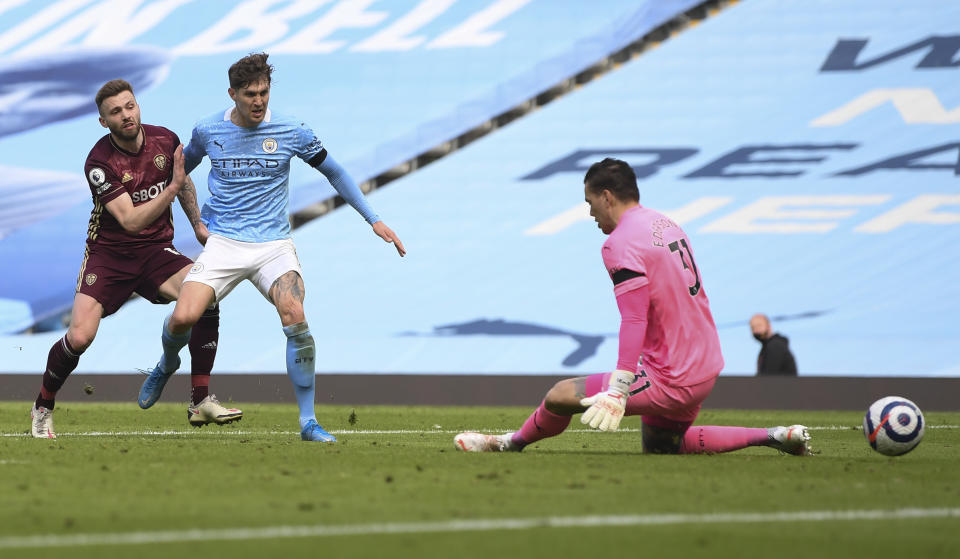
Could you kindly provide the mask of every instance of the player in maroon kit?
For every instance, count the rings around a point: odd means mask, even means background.
[[[88,228],[85,254],[81,267],[68,332],[50,349],[40,392],[31,413],[33,437],[55,439],[52,417],[57,392],[77,365],[80,356],[93,341],[102,318],[115,312],[134,292],[154,303],[165,303],[178,298],[183,278],[194,263],[174,248],[171,204],[175,195],[179,198],[200,242],[205,243],[208,233],[201,221],[194,186],[184,171],[182,147],[176,133],[161,127],[141,124],[139,108],[130,83],[119,79],[104,83],[96,96],[100,124],[110,132],[97,142],[87,157],[85,171],[94,202]],[[189,344],[192,360],[192,405],[187,408],[190,424],[201,426],[212,422],[223,424],[242,418],[241,410],[223,408],[208,389],[218,340],[219,310],[215,305],[208,310],[194,328]]]

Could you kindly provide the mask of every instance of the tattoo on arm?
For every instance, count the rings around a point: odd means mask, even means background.
[[[586,377],[578,377],[574,379],[575,393],[575,397],[578,399],[582,399],[586,397],[585,385]]]
[[[201,222],[200,214],[200,210],[198,206],[196,189],[191,179],[187,176],[184,185],[177,195],[184,213],[193,227]]]

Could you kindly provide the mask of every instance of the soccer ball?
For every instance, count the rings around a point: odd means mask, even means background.
[[[897,396],[888,396],[871,404],[863,420],[863,433],[872,448],[883,455],[896,456],[904,454],[916,447],[923,437],[925,427],[922,412],[913,402],[905,398]]]

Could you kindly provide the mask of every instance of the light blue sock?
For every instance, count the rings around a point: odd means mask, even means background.
[[[293,385],[299,409],[301,430],[310,419],[316,420],[314,409],[315,389],[315,343],[306,321],[288,326],[282,327],[287,338],[286,359],[287,373]]]
[[[164,321],[162,331],[162,343],[163,353],[158,364],[165,373],[172,374],[179,368],[181,361],[179,357],[179,351],[189,342],[191,335],[191,329],[180,335],[173,335],[169,330],[169,324],[170,316],[168,315]]]

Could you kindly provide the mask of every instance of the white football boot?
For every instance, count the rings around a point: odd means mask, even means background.
[[[814,454],[812,449],[808,443],[811,438],[808,432],[808,428],[802,425],[793,425],[788,427],[779,426],[769,429],[770,444],[768,445],[784,453],[795,455],[808,456]]]
[[[221,425],[230,423],[242,419],[243,414],[241,410],[237,409],[229,409],[222,406],[215,396],[211,394],[206,397],[199,403],[188,407],[188,420],[190,424],[196,427],[201,427],[210,423],[215,423]]]
[[[454,438],[455,447],[460,450],[471,452],[494,452],[517,451],[521,450],[511,440],[512,433],[497,436],[493,435],[489,435],[473,432],[466,432],[458,434]]]
[[[57,438],[54,431],[53,418],[52,420],[53,410],[42,407],[33,407],[31,410],[31,433],[34,438],[42,438],[53,439]]]

